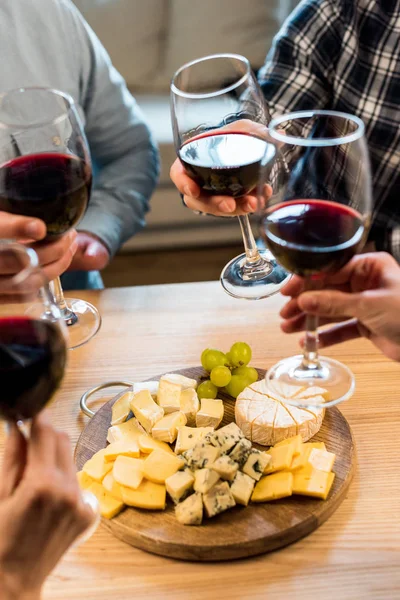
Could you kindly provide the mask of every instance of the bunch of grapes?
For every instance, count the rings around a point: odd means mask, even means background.
[[[203,351],[201,357],[201,363],[204,369],[210,374],[210,378],[204,381],[199,385],[197,390],[199,398],[209,398],[216,399],[219,387],[235,399],[248,386],[258,380],[258,374],[255,368],[248,366],[252,356],[252,352],[250,347],[247,343],[241,342],[235,342],[226,354],[219,350],[207,348]]]

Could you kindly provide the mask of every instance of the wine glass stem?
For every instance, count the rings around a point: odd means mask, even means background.
[[[314,315],[306,315],[306,332],[303,356],[303,368],[308,369],[314,369],[316,370],[320,368],[318,353],[318,317]],[[317,290],[319,286],[314,283],[310,278],[306,278],[305,291]]]
[[[73,325],[77,322],[78,318],[74,312],[70,310],[65,300],[61,282],[59,277],[58,277],[52,281],[53,292],[56,303],[67,326]]]
[[[248,215],[243,215],[238,217],[242,233],[246,256],[246,262],[252,266],[256,263],[262,260],[257,247],[252,231]]]

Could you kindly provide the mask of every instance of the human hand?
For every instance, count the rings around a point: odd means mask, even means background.
[[[68,270],[80,270],[84,271],[101,270],[105,268],[108,264],[110,259],[110,254],[105,244],[95,235],[87,232],[79,231],[77,237],[77,249],[72,261]]]
[[[86,530],[93,520],[93,513],[83,502],[77,481],[69,440],[65,433],[57,432],[51,425],[45,414],[41,414],[33,420],[30,437],[27,441],[16,426],[12,425],[11,432],[6,444],[0,484],[0,599],[38,600],[44,580],[76,538]]]
[[[320,347],[326,347],[362,336],[367,338],[389,358],[400,362],[400,322],[398,316],[400,312],[400,267],[393,257],[386,253],[375,253],[356,256],[339,273],[323,278],[324,290],[304,292],[304,280],[294,276],[280,293],[291,298],[279,313],[284,320],[281,326],[282,330],[288,334],[305,330],[306,313],[318,316],[320,325],[338,323],[319,332]]]
[[[189,208],[193,210],[202,212],[216,216],[239,216],[255,212],[257,208],[257,199],[256,195],[251,194],[238,198],[222,195],[215,196],[210,193],[203,190],[187,173],[179,158],[177,158],[170,169],[170,176],[173,182],[183,196],[185,205]],[[229,131],[250,133],[260,138],[267,139],[267,128],[263,125],[247,119],[243,119],[220,128],[216,130],[218,133],[224,131]]]

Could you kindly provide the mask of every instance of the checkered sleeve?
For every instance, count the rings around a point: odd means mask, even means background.
[[[275,38],[265,63],[259,73],[259,79],[272,116],[295,110],[320,109],[328,107],[332,97],[332,88],[336,62],[340,54],[343,35],[343,26],[341,20],[341,8],[340,1],[330,0],[303,0],[288,18]]]

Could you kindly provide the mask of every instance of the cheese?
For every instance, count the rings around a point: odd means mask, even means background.
[[[157,397],[157,401],[159,406],[163,408],[165,414],[180,410],[180,405],[181,385],[165,380],[161,380],[159,386]]]
[[[106,491],[104,487],[100,483],[95,482],[87,489],[95,496],[99,503],[99,507],[101,516],[107,519],[111,519],[117,515],[124,507],[124,503],[122,501],[118,500]]]
[[[176,440],[178,428],[186,424],[186,419],[185,414],[179,411],[168,414],[161,419],[153,426],[151,434],[154,439],[165,442],[170,443],[174,442]]]
[[[252,449],[247,460],[244,465],[242,471],[257,481],[260,479],[271,459],[270,456],[255,449]]]
[[[155,483],[164,483],[166,479],[181,469],[184,465],[183,460],[175,455],[156,448],[144,461],[143,466],[143,473],[145,478]]]
[[[123,502],[122,494],[121,491],[121,487],[115,480],[112,472],[109,472],[103,480],[102,484],[106,491],[119,501]]]
[[[293,472],[297,470],[298,469],[302,468],[308,463],[308,459],[311,451],[311,449],[308,444],[303,444],[300,451],[300,454],[294,457],[290,466],[289,470]]]
[[[196,416],[199,409],[199,401],[196,390],[192,388],[187,388],[181,392],[180,397],[180,409],[185,415],[187,420],[187,424],[194,427],[196,424]]]
[[[270,449],[266,454],[270,456],[270,461],[264,470],[264,474],[274,473],[278,471],[286,470],[290,469],[293,460],[294,450],[294,444],[287,444],[281,446],[275,447]]]
[[[175,507],[175,514],[177,519],[181,524],[188,525],[199,525],[202,523],[203,513],[203,506],[202,495],[199,493],[194,493],[187,498],[182,502]]]
[[[324,500],[328,497],[331,488],[334,480],[335,474],[331,472],[326,472],[315,469],[309,464],[293,473],[293,493],[296,494],[320,498]]]
[[[83,490],[88,488],[94,481],[94,479],[88,475],[88,474],[83,471],[79,471],[78,473],[77,471],[77,477],[78,483],[81,489]]]
[[[316,448],[312,448],[309,456],[308,461],[315,469],[323,471],[330,472],[331,471],[336,457],[334,453],[331,453],[325,450],[318,449]]]
[[[238,463],[240,468],[242,468],[248,458],[252,448],[251,442],[245,438],[241,438],[238,442],[233,448],[230,452],[229,455],[234,461]]]
[[[121,487],[121,492],[125,505],[152,510],[164,510],[166,505],[166,490],[165,485],[161,485],[147,480],[143,480],[139,487],[135,490],[122,486]]]
[[[203,494],[207,493],[217,482],[219,479],[219,474],[213,470],[209,468],[204,468],[196,471],[194,475],[194,490]]]
[[[204,441],[200,441],[192,448],[183,453],[182,456],[187,466],[192,470],[200,469],[210,465],[210,464],[214,463],[220,454],[219,449],[209,444]]]
[[[320,402],[322,403],[328,400],[330,396],[329,391],[323,388],[316,386],[307,387],[294,395],[293,397],[297,400],[298,399],[305,399],[318,397],[322,397],[323,400]],[[316,402],[315,400],[312,402]]]
[[[322,450],[326,450],[326,447],[324,442],[309,442],[303,445],[308,449],[310,450],[314,449],[314,448]]]
[[[315,435],[320,429],[324,415],[323,408],[314,407],[306,410],[285,404],[285,396],[278,393],[284,391],[288,397],[304,391],[305,387],[295,386],[279,386],[272,389],[267,385],[264,379],[249,386],[238,396],[235,406],[235,421],[247,438],[254,442],[264,445],[272,446],[290,437],[301,435],[302,440],[306,441]]]
[[[144,455],[150,454],[154,450],[158,448],[170,453],[174,453],[173,452],[172,448],[166,443],[155,439],[147,434],[144,434],[138,437],[138,443],[141,453],[146,454]]]
[[[288,472],[280,472],[262,478],[255,486],[251,499],[254,502],[264,502],[278,499],[290,496],[294,493],[293,482],[294,477],[292,473]]]
[[[197,428],[184,426],[180,426],[178,430],[175,448],[175,453],[180,454],[192,448],[202,439],[208,434],[214,431],[212,427],[203,427]]]
[[[294,448],[294,451],[293,456],[295,457],[300,455],[301,454],[303,442],[302,441],[301,435],[296,435],[296,436],[288,438],[282,441],[275,444],[275,448],[283,445],[292,444]]]
[[[113,467],[113,477],[118,484],[134,489],[138,488],[143,479],[144,461],[143,459],[132,458],[125,456],[118,456]]]
[[[270,380],[267,385],[270,391],[283,397],[289,399],[304,391],[306,388],[306,386],[299,386],[290,384],[277,380]]]
[[[237,473],[239,466],[233,459],[226,455],[222,455],[212,464],[210,466],[223,480],[232,481]]]
[[[114,461],[120,455],[137,458],[141,457],[140,456],[140,451],[138,443],[136,440],[128,441],[129,442],[123,441],[115,442],[109,445],[105,450],[104,458],[106,462],[110,461]]]
[[[205,510],[208,517],[213,517],[233,507],[236,503],[229,486],[228,482],[221,482],[213,486],[207,493],[203,495],[203,501]]]
[[[92,479],[96,482],[101,483],[105,476],[113,467],[113,462],[105,462],[105,455],[106,449],[102,449],[93,455],[91,459],[86,462],[82,469],[83,473]]]
[[[149,381],[145,382],[138,382],[133,384],[133,393],[136,394],[136,393],[144,390],[148,390],[153,398],[155,399],[157,396],[159,386],[159,382],[157,381]]]
[[[230,451],[241,439],[245,439],[241,430],[234,422],[229,424],[206,436],[206,441],[220,450],[220,454],[224,454]]]
[[[182,390],[191,389],[197,389],[197,382],[195,379],[189,378],[180,374],[170,373],[171,374],[166,374],[161,377],[160,381],[167,381],[176,384],[180,385]]]
[[[218,399],[214,399],[202,398],[201,401],[200,409],[197,413],[196,418],[196,427],[212,427],[217,428],[221,422],[223,418],[224,414],[224,408],[223,401]]]
[[[130,402],[133,396],[133,391],[128,391],[115,401],[112,407],[112,411],[111,426],[116,425],[125,422],[129,415],[130,411]]]
[[[121,441],[137,441],[138,437],[145,432],[143,428],[140,424],[136,418],[131,418],[126,422],[119,425],[111,426],[108,430],[107,440],[110,444]]]
[[[190,472],[186,471],[178,471],[166,479],[165,483],[167,491],[174,503],[176,504],[182,501],[186,495],[192,491],[194,482],[194,477]]]
[[[233,496],[236,503],[242,505],[247,506],[250,500],[255,484],[255,480],[246,474],[238,471],[231,485],[231,492]]]
[[[156,422],[164,416],[164,410],[154,402],[153,398],[148,390],[144,390],[134,394],[130,405],[132,411],[139,422],[149,434]]]

